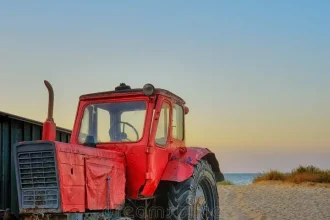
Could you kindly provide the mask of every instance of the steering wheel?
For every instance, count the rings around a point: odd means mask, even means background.
[[[138,132],[134,126],[127,122],[120,121],[112,125],[109,131],[109,133],[110,137],[115,139],[133,141],[128,138],[126,133],[125,132],[125,125],[126,125],[133,129],[136,135],[136,141],[139,140],[139,136]],[[123,124],[123,132],[121,132],[117,135],[116,136],[112,134],[114,132],[111,130],[115,128],[117,124]]]

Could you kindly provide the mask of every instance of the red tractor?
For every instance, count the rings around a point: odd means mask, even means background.
[[[152,84],[147,84],[142,88],[132,89],[126,84],[122,83],[113,91],[89,94],[80,97],[70,143],[56,142],[56,126],[53,119],[53,104],[54,98],[52,86],[45,80],[49,93],[48,117],[43,126],[42,141],[20,142],[14,148],[14,156],[16,171],[20,215],[23,219],[72,220],[103,219],[219,219],[219,203],[217,187],[217,182],[223,181],[224,177],[214,153],[207,149],[196,147],[185,147],[185,116],[189,111],[182,98],[164,89],[156,89]]]

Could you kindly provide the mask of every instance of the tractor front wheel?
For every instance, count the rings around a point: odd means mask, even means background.
[[[219,199],[218,194],[217,185],[214,174],[210,165],[206,160],[201,160],[194,168],[194,172],[192,176],[188,179],[182,182],[178,183],[171,183],[169,188],[168,197],[168,208],[167,219],[172,220],[176,219],[189,220],[194,219],[201,220],[205,219],[212,220],[219,220]]]

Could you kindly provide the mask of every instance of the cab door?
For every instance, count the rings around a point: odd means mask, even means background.
[[[152,196],[156,189],[169,159],[169,154],[171,151],[171,147],[173,147],[171,143],[172,111],[173,106],[171,100],[167,98],[162,96],[158,96],[157,102],[152,123],[152,128],[149,141],[149,145],[151,145],[147,147],[147,164],[146,183],[144,188],[141,194],[144,196]]]

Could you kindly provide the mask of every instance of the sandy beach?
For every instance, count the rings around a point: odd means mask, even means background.
[[[330,188],[320,187],[301,186],[279,185],[275,185],[251,184],[253,185],[241,186],[219,186],[220,208],[220,218],[226,220],[305,220],[330,220]]]

